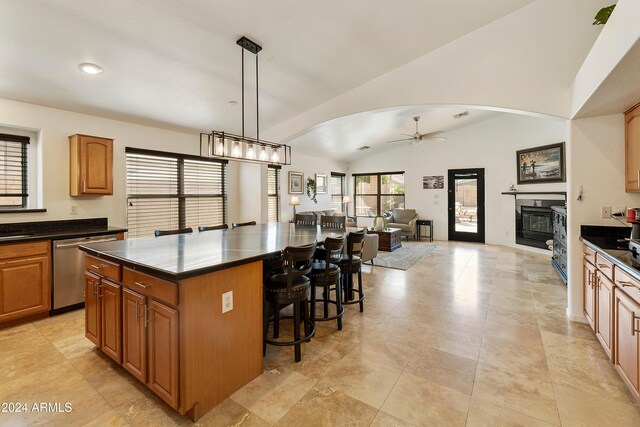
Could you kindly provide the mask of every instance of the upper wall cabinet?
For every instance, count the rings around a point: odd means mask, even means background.
[[[626,192],[640,192],[640,103],[625,113],[625,156],[626,160],[625,171],[625,188]]]
[[[70,136],[70,196],[91,195],[113,195],[113,139],[104,138],[78,134]]]

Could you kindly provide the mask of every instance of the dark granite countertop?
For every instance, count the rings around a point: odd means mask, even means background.
[[[36,240],[53,240],[95,236],[114,234],[127,231],[127,228],[108,226],[107,218],[90,218],[88,219],[47,221],[34,222],[14,223],[0,224],[0,244],[17,243]]]
[[[280,253],[286,246],[299,246],[313,243],[314,240],[322,241],[327,237],[339,237],[345,234],[339,230],[323,229],[319,227],[299,226],[287,223],[272,223],[233,229],[208,231],[206,232],[133,239],[93,244],[81,245],[80,249],[91,255],[119,263],[134,269],[171,280],[180,280],[219,270],[269,258]],[[346,232],[359,230],[356,228],[347,228]]]
[[[581,235],[580,240],[588,246],[596,251],[609,261],[640,281],[640,265],[632,260],[631,255],[628,249],[628,242],[623,242],[619,241],[629,235],[630,229],[625,227],[585,226],[581,226]]]

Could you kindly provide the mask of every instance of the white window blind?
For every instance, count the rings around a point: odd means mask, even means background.
[[[225,223],[227,203],[226,190],[226,162],[217,160],[202,159],[192,156],[127,148],[126,153],[127,175],[127,223],[129,237],[152,236],[155,230],[170,230],[178,228],[219,225]]]
[[[357,216],[376,216],[385,213],[390,213],[396,208],[405,208],[405,195],[404,172],[391,172],[389,173],[354,174],[355,194],[355,207]]]
[[[343,204],[344,190],[345,176],[346,175],[332,172],[331,175],[331,208],[339,212],[343,211]]]
[[[280,207],[281,203],[280,198],[280,176],[281,168],[270,165],[268,167],[268,222],[279,222],[280,218]]]
[[[25,208],[27,204],[28,192],[27,150],[29,142],[29,137],[5,134],[0,134],[0,207],[5,208]]]

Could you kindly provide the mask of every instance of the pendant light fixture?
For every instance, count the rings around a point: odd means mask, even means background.
[[[259,139],[259,88],[258,53],[263,49],[259,45],[243,36],[236,42],[242,49],[242,135],[237,135],[215,130],[208,134],[200,133],[200,149],[202,157],[223,158],[231,160],[280,165],[291,165],[291,147],[285,144],[281,144],[264,141]],[[244,77],[244,53],[245,49],[254,54],[256,58],[255,66],[256,72],[256,138],[245,136],[245,126],[244,92],[245,88]]]

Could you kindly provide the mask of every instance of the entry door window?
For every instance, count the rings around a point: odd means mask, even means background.
[[[477,233],[478,229],[478,200],[477,196],[478,182],[477,178],[455,178],[455,231],[462,232]]]

